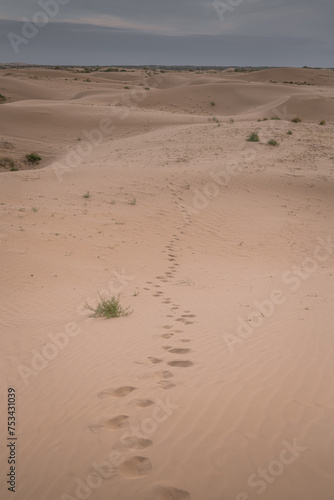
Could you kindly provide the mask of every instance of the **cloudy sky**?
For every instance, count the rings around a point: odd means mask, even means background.
[[[170,65],[228,65],[309,66],[334,67],[334,0],[80,0],[0,0],[0,63],[17,62],[44,64],[111,65],[143,65],[147,64]]]

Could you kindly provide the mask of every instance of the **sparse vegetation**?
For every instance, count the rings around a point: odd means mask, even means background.
[[[32,211],[36,213],[36,211],[37,213],[39,209],[36,207],[32,207]]]
[[[271,118],[271,120],[280,120],[281,118],[276,115],[273,115]]]
[[[232,118],[230,118],[229,121],[230,124],[233,124],[234,123],[234,119]]]
[[[93,312],[90,316],[95,318],[104,317],[108,319],[118,317],[125,316],[129,316],[134,311],[130,311],[130,306],[124,309],[120,303],[120,294],[116,297],[114,296],[107,299],[102,297],[99,292],[100,301],[95,308],[86,304],[86,308]]]
[[[124,86],[124,89],[128,89],[127,90],[131,88],[128,86]]]
[[[0,103],[5,103],[7,101],[7,97],[0,93]]]
[[[300,123],[302,120],[298,117],[294,117],[291,121],[291,122],[296,123]]]
[[[326,121],[325,120],[321,120],[319,123],[319,125],[325,125],[326,123]]]
[[[269,139],[271,140],[268,140],[267,144],[273,146],[277,146],[278,144],[279,143],[275,140],[273,139]]]
[[[293,133],[290,129],[288,132],[287,130],[287,135],[292,135]]]
[[[42,159],[36,152],[32,152],[34,153],[26,154],[25,157],[26,161],[32,164],[39,164],[39,163]]]
[[[211,106],[215,106],[215,102],[213,101],[211,101],[210,104]]]
[[[247,139],[248,142],[259,142],[259,137],[257,133],[256,132],[252,132]]]
[[[85,191],[87,192],[83,195],[84,198],[89,199],[91,196],[89,191]]]
[[[11,171],[18,170],[18,168],[16,168],[14,160],[10,157],[0,157],[0,168],[8,169]]]
[[[137,201],[135,197],[133,197],[131,201],[130,199],[130,205],[136,205]]]

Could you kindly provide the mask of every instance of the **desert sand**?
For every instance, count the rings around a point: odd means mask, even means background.
[[[22,500],[251,500],[334,500],[333,458],[334,454],[333,259],[334,237],[333,187],[334,71],[286,68],[239,73],[232,70],[212,72],[134,70],[84,73],[61,69],[9,68],[0,70],[0,91],[8,100],[0,106],[0,158],[11,158],[18,171],[11,171],[2,160],[0,241],[2,297],[1,374],[1,497]],[[8,490],[7,388],[16,388],[16,494]],[[110,319],[92,318],[84,304],[97,305],[99,295],[120,296],[121,304],[134,310],[130,316]],[[36,151],[43,160],[33,167],[24,160],[24,155]],[[250,132],[258,132],[259,142],[247,142]],[[266,144],[273,138],[278,146]]]

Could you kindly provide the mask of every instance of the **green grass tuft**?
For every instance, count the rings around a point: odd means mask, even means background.
[[[269,145],[273,146],[277,146],[278,144],[278,142],[276,140],[272,139],[271,139],[266,143]]]
[[[247,139],[248,142],[259,142],[259,137],[257,133],[256,132],[252,132]]]
[[[89,199],[91,196],[89,191],[87,191],[83,196],[84,198]]]
[[[86,303],[86,308],[93,312],[90,316],[95,318],[104,317],[108,319],[118,317],[124,316],[128,316],[134,312],[129,310],[129,306],[125,309],[121,306],[120,301],[120,294],[116,297],[114,296],[110,298],[106,299],[102,297],[99,292],[100,301],[95,308],[90,306]]]
[[[325,120],[321,120],[319,123],[319,125],[325,125],[326,123],[326,121]]]
[[[296,123],[300,123],[302,120],[298,117],[294,117],[291,121],[291,122]]]
[[[39,164],[42,158],[35,152],[25,155],[25,159],[30,163],[35,164]]]

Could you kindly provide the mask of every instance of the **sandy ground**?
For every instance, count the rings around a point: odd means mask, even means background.
[[[2,168],[0,245],[2,289],[1,312],[1,497],[22,500],[136,500],[334,500],[334,414],[333,259],[334,237],[333,187],[334,71],[282,68],[245,74],[232,72],[180,73],[144,71],[77,73],[73,71],[11,68],[0,72],[0,92],[9,99],[0,106],[0,158],[10,157],[19,171]],[[97,304],[98,295],[120,295],[122,304],[134,310],[130,316],[108,320],[90,318],[84,303]],[[7,490],[8,459],[7,388],[16,390],[15,494]],[[43,159],[33,170],[23,157],[36,150]],[[253,130],[261,137],[257,144],[245,141]],[[276,147],[266,144],[271,138],[279,142]],[[302,123],[290,122],[297,115]]]

